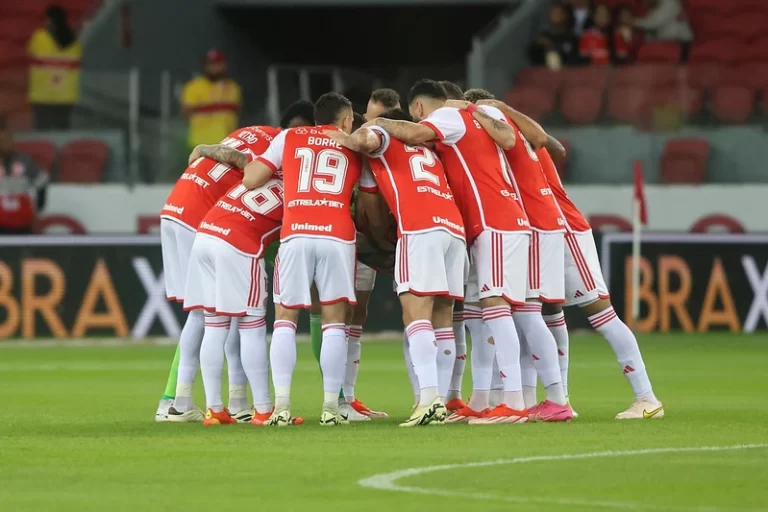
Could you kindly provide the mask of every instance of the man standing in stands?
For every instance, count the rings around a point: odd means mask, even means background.
[[[48,181],[48,176],[46,170],[40,170],[29,156],[15,151],[11,132],[8,130],[4,119],[0,119],[0,234],[32,234],[37,212],[44,206],[46,195],[45,187]]]
[[[181,103],[183,111],[189,120],[188,142],[190,151],[199,144],[214,144],[223,139],[238,127],[238,114],[241,108],[241,90],[239,85],[228,76],[226,57],[220,50],[212,49],[206,55],[203,75],[193,79],[186,84],[183,90]]]

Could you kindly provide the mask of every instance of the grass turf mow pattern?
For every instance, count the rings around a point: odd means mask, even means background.
[[[293,394],[293,413],[306,417],[306,425],[275,430],[244,425],[207,428],[197,425],[155,424],[152,419],[173,353],[173,347],[144,345],[127,346],[31,348],[7,347],[0,349],[0,387],[6,417],[0,427],[0,510],[145,510],[208,510],[217,506],[297,510],[370,511],[454,509],[492,511],[577,510],[768,511],[768,335],[641,335],[640,343],[657,395],[664,401],[667,417],[659,421],[617,422],[611,418],[631,403],[632,395],[607,344],[597,336],[572,336],[570,387],[573,407],[581,414],[573,423],[484,426],[453,425],[420,429],[399,429],[396,424],[408,415],[412,400],[399,342],[364,343],[357,393],[367,404],[390,413],[390,419],[325,429],[317,425],[322,397],[320,375],[307,344],[300,345]],[[471,384],[469,370],[465,378],[465,395]],[[196,389],[198,404],[202,406],[202,389]]]

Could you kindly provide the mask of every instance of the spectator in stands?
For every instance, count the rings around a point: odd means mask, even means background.
[[[529,57],[533,65],[545,65],[552,69],[556,69],[577,63],[578,59],[578,39],[572,30],[572,20],[569,8],[562,4],[556,3],[551,8],[549,14],[549,26],[537,36],[535,40],[529,48]]]
[[[622,5],[618,7],[616,17],[616,26],[615,30],[617,37],[620,37],[624,44],[628,49],[628,55],[625,62],[631,62],[635,60],[639,49],[642,45],[645,38],[643,33],[634,26],[634,15],[631,8],[627,5]]]
[[[34,31],[27,47],[30,60],[28,98],[33,110],[35,130],[65,130],[70,127],[72,110],[79,97],[80,65],[82,47],[77,35],[67,21],[67,14],[61,6],[50,6],[47,11],[47,26]]]
[[[603,4],[597,4],[594,9],[591,18],[590,28],[583,32],[579,41],[579,52],[583,60],[589,64],[596,65],[621,64],[627,61],[629,57],[629,48],[621,34],[614,30],[611,8]]]
[[[241,108],[241,90],[239,85],[228,76],[226,56],[219,50],[213,49],[206,53],[203,75],[193,79],[184,86],[181,100],[183,112],[188,118],[189,122],[188,141],[190,151],[199,144],[215,144],[222,140],[238,127],[238,115]]]
[[[643,18],[634,20],[635,26],[645,31],[650,38],[658,40],[674,41],[678,41],[682,43],[689,43],[693,38],[693,33],[685,15],[685,11],[679,0],[649,0],[649,5],[650,9],[647,15]]]
[[[46,187],[48,180],[47,171],[39,169],[30,156],[15,151],[12,134],[4,119],[0,119],[0,234],[32,234],[36,215],[44,206],[46,198]]]
[[[592,10],[592,4],[591,0],[566,0],[571,9],[571,15],[573,20],[572,29],[577,36],[589,27],[591,10]]]

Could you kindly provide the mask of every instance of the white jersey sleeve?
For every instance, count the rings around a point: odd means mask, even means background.
[[[380,147],[375,151],[370,153],[370,156],[374,157],[378,157],[382,155],[388,148],[390,143],[390,135],[387,131],[382,128],[374,125],[367,128],[380,137],[381,143]]]
[[[283,163],[283,156],[284,152],[286,135],[291,130],[284,130],[277,135],[271,143],[267,150],[261,155],[257,159],[272,169],[273,173],[277,174],[281,168]]]
[[[359,190],[364,192],[373,193],[378,192],[378,187],[373,174],[371,170],[369,162],[369,158],[364,158],[363,161],[359,183]]]
[[[466,125],[458,109],[449,107],[443,107],[436,110],[420,123],[431,128],[437,135],[440,141],[446,144],[455,144],[463,137],[466,132]]]

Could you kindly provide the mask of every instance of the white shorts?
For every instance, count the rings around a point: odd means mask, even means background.
[[[418,296],[430,295],[451,297],[456,300],[462,300],[464,293],[464,283],[468,268],[468,259],[465,241],[442,230],[402,235],[397,242],[394,272],[397,295],[408,292]]]
[[[608,290],[603,277],[592,231],[577,233],[566,233],[565,238],[566,245],[564,253],[565,257],[564,269],[565,273],[565,306],[578,305],[593,302],[600,298],[609,299]]]
[[[355,290],[361,292],[369,292],[373,290],[377,274],[375,270],[361,262],[357,260],[356,265]]]
[[[489,297],[502,297],[512,305],[521,305],[525,303],[528,280],[529,232],[509,232],[503,233],[486,230],[477,237],[470,248],[471,259],[470,276],[468,281],[465,302],[474,303]]]
[[[273,280],[274,302],[288,308],[311,308],[310,288],[314,281],[318,292],[320,303],[326,305],[344,301],[356,306],[355,285],[355,272],[356,264],[355,245],[325,238],[313,237],[295,237],[281,243],[276,260]]]
[[[531,239],[529,249],[529,268],[528,285],[526,295],[526,299],[538,299],[546,303],[564,303],[564,250],[565,246],[564,233],[560,232],[540,232],[533,230],[531,234]]]
[[[264,260],[243,254],[224,241],[210,235],[198,234],[195,239],[189,264],[184,304],[184,310],[200,309],[226,316],[249,316],[262,317],[266,316],[266,307],[268,295],[268,278],[266,273]]]
[[[194,230],[185,225],[166,218],[160,218],[160,231],[164,278],[167,298],[178,302],[184,302],[186,282],[190,256],[196,233]]]

